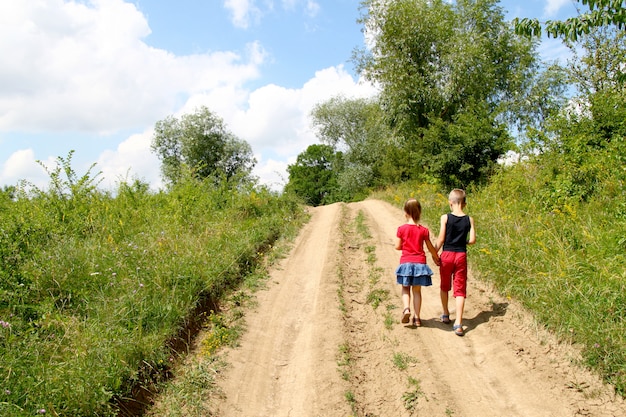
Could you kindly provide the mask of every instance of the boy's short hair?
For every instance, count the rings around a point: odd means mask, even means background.
[[[449,197],[449,202],[453,203],[462,204],[462,205],[466,204],[466,194],[464,190],[460,189],[454,189],[450,192]]]
[[[404,211],[416,222],[420,221],[421,215],[422,210],[421,205],[418,200],[414,198],[410,198],[405,202],[404,207]]]

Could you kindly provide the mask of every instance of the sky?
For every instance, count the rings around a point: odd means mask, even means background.
[[[204,105],[223,120],[230,131],[250,145],[257,161],[253,174],[270,189],[281,190],[288,180],[287,168],[309,145],[319,143],[311,127],[310,112],[315,105],[340,94],[348,98],[371,97],[377,90],[359,77],[350,58],[355,49],[364,47],[362,27],[357,21],[361,14],[359,0],[0,0],[0,187],[18,184],[22,179],[44,190],[59,157],[66,160],[71,155],[71,166],[79,178],[88,172],[99,175],[100,187],[114,192],[120,182],[139,180],[149,184],[154,191],[163,188],[159,160],[150,148],[155,123],[170,116],[179,117]],[[577,1],[569,0],[505,0],[500,2],[508,19],[533,16],[542,20],[562,19],[576,14]],[[562,59],[566,51],[559,41],[542,41],[539,51],[546,60]]]

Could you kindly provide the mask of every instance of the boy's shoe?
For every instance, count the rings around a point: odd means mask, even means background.
[[[464,336],[464,331],[462,325],[458,324],[459,325],[455,324],[453,327],[454,333],[458,336]]]
[[[409,323],[410,317],[410,310],[409,308],[405,308],[403,312],[403,314],[401,320],[402,323]]]
[[[440,316],[441,320],[441,321],[446,324],[450,324],[451,322],[449,315],[444,315],[446,314]]]

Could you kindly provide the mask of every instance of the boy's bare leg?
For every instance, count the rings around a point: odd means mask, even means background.
[[[440,294],[441,302],[443,310],[443,315],[449,316],[448,299],[449,299],[447,291],[440,290]]]
[[[461,325],[462,323],[465,300],[465,297],[459,296],[458,295],[455,299],[456,303],[456,314],[455,325]]]

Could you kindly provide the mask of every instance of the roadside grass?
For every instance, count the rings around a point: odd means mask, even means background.
[[[231,185],[187,179],[167,192],[152,193],[143,183],[121,184],[114,194],[98,191],[90,172],[79,178],[70,168],[69,159],[60,161],[62,168],[51,176],[49,191],[36,190],[15,200],[0,194],[0,415],[31,416],[37,413],[60,416],[114,416],[123,408],[140,407],[133,399],[137,392],[152,393],[171,375],[171,369],[184,355],[192,328],[200,326],[211,308],[218,313],[221,299],[245,282],[279,238],[300,225],[305,216],[300,203],[256,187],[235,189]],[[234,327],[223,327],[213,342],[217,346],[236,340]]]
[[[563,192],[556,198],[545,192],[545,181],[533,164],[519,164],[498,173],[487,187],[468,190],[467,213],[474,217],[477,230],[477,244],[469,249],[468,260],[476,278],[492,283],[502,295],[517,300],[534,315],[539,324],[552,331],[563,341],[580,347],[583,364],[594,370],[622,396],[626,395],[626,334],[623,330],[626,323],[626,210],[623,186],[612,185],[612,196],[600,193],[586,201],[563,198]],[[400,207],[407,197],[416,197],[422,202],[424,223],[430,227],[432,236],[438,233],[438,217],[448,211],[447,191],[441,191],[434,186],[415,183],[406,183],[373,193],[370,197],[382,199]]]

